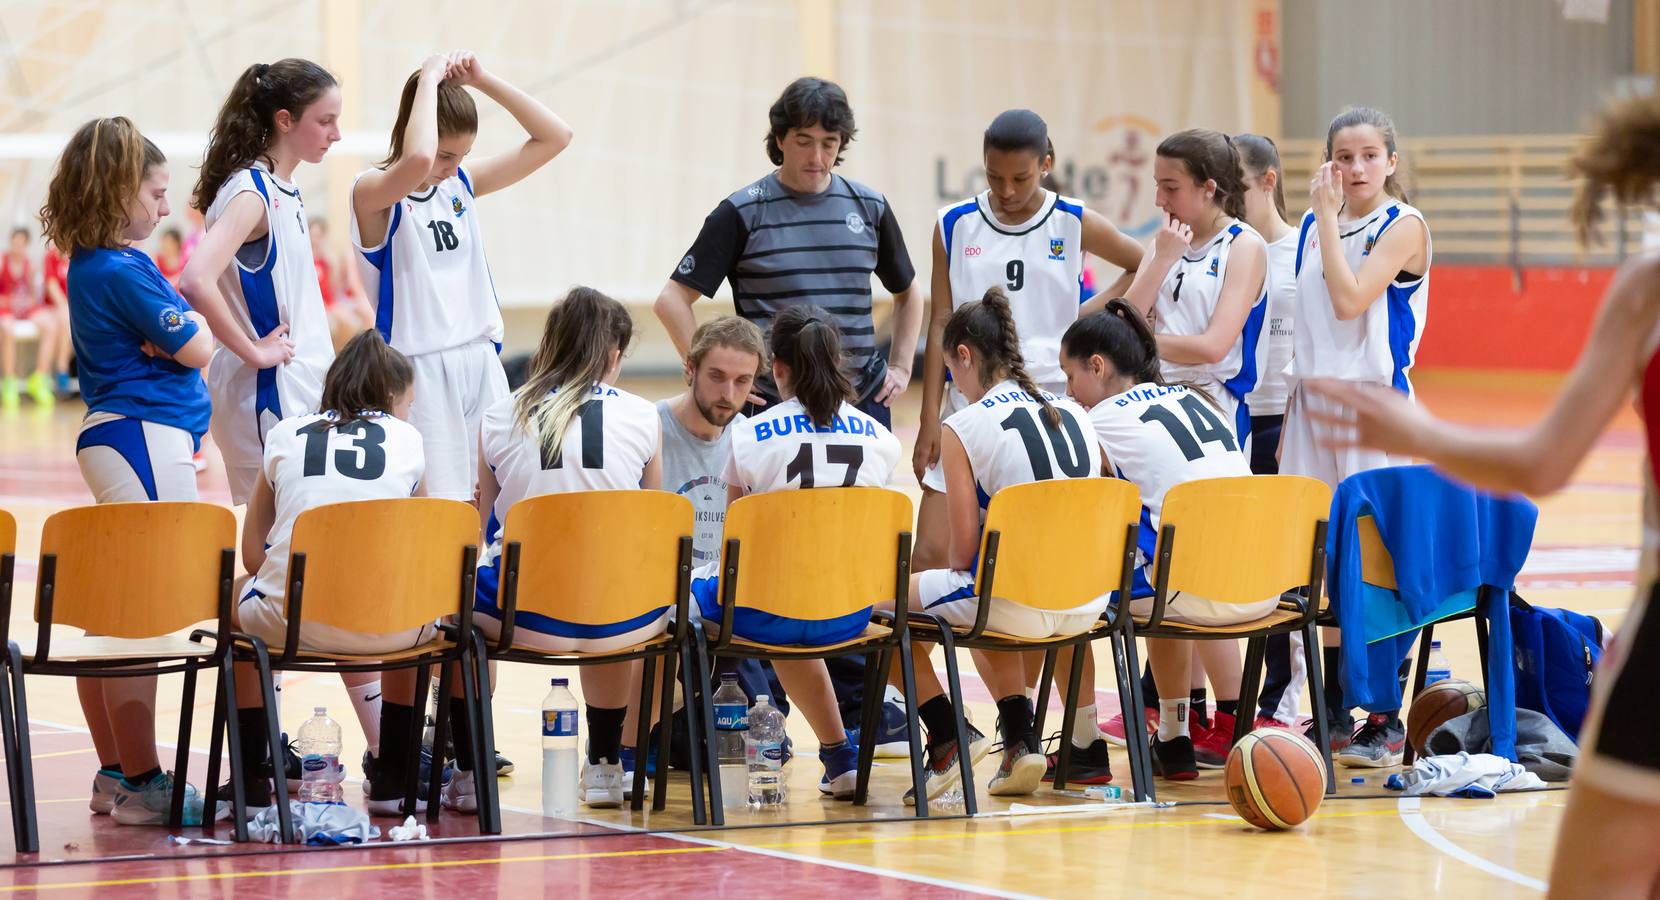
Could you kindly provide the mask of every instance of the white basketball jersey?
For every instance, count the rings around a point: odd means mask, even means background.
[[[1081,298],[1083,204],[1047,190],[1039,210],[1025,222],[1009,226],[997,220],[990,206],[988,190],[975,197],[939,211],[941,234],[948,257],[953,309],[981,297],[989,287],[1000,286],[1007,290],[1027,371],[1038,384],[1065,383],[1059,366],[1060,340],[1067,327],[1077,319]]]
[[[354,207],[351,219],[351,236],[367,296],[376,308],[376,327],[391,346],[409,355],[429,353],[481,340],[501,345],[504,324],[485,255],[471,183],[464,169],[434,187],[405,197],[390,209],[386,236],[374,248],[364,246]]]
[[[732,439],[732,455],[724,476],[729,484],[740,485],[746,494],[827,487],[887,487],[901,458],[901,442],[875,419],[844,402],[828,426],[815,426],[800,401],[793,398],[780,402],[728,429]]]
[[[210,230],[232,200],[246,191],[259,195],[267,210],[268,237],[242,245],[217,281],[233,317],[251,339],[259,340],[281,324],[287,324],[296,351],[289,362],[259,372],[256,379],[256,408],[262,433],[284,418],[316,412],[324,377],[335,355],[309,237],[305,210],[298,186],[280,180],[260,164],[234,172],[220,188],[204,219]],[[213,367],[245,366],[241,358],[223,349],[214,355]]]
[[[942,425],[951,429],[962,443],[974,475],[982,517],[993,496],[1004,487],[1036,481],[1098,476],[1100,472],[1099,445],[1083,408],[1070,399],[1044,392],[1044,397],[1060,414],[1060,428],[1051,425],[1040,404],[1012,381],[1004,381],[992,387],[981,399],[952,414]]]
[[[1298,242],[1294,229],[1266,247],[1267,272],[1267,324],[1262,335],[1264,365],[1256,387],[1245,399],[1253,415],[1279,415],[1284,413],[1288,395],[1287,371],[1292,358],[1297,299],[1295,260]]]
[[[1215,312],[1235,240],[1243,233],[1257,234],[1247,223],[1231,219],[1212,239],[1199,248],[1193,248],[1174,265],[1161,284],[1155,305],[1158,333],[1188,336],[1205,333]],[[1239,337],[1222,361],[1211,365],[1160,364],[1165,380],[1219,385],[1240,401],[1253,390],[1265,360],[1262,355],[1267,348],[1260,339],[1266,315],[1266,296],[1260,290]]]
[[[488,566],[500,553],[499,531],[511,505],[525,498],[563,492],[639,489],[646,465],[657,455],[661,437],[661,421],[654,403],[607,384],[597,383],[591,387],[591,398],[580,406],[565,431],[557,454],[546,454],[540,440],[527,434],[515,421],[513,393],[492,404],[483,415],[480,438],[482,457],[495,474],[499,489],[485,537],[489,545],[481,562]]]
[[[1199,479],[1251,475],[1249,464],[1224,413],[1184,386],[1144,383],[1095,405],[1088,414],[1113,472],[1139,488],[1143,506],[1139,564],[1147,564],[1155,550],[1163,500],[1168,489],[1178,484]]]
[[[251,585],[268,600],[285,596],[292,526],[300,514],[315,507],[336,502],[410,497],[421,483],[425,467],[422,438],[412,425],[389,415],[377,413],[337,428],[333,415],[311,414],[284,419],[266,435],[262,474],[275,491],[275,517],[267,539],[267,557]]]
[[[1408,377],[1426,323],[1431,245],[1427,223],[1418,209],[1391,198],[1372,213],[1357,220],[1340,220],[1337,226],[1344,256],[1352,272],[1357,274],[1381,234],[1407,218],[1418,218],[1426,231],[1424,275],[1397,272],[1381,295],[1359,318],[1338,321],[1325,281],[1318,233],[1312,211],[1305,213],[1299,233],[1299,244],[1295,262],[1298,291],[1297,327],[1294,342],[1292,380],[1319,377],[1389,384],[1411,396],[1412,387]]]

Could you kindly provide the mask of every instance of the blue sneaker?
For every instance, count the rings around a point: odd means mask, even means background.
[[[880,733],[876,735],[875,754],[874,759],[909,759],[908,730],[905,709],[902,703],[889,699],[883,702]],[[850,740],[857,744],[864,738],[859,733],[859,728],[846,729]]]
[[[820,749],[819,758],[824,767],[824,774],[819,787],[820,791],[838,800],[849,800],[853,798],[856,786],[858,754],[858,746],[850,737],[846,742],[829,749]]]

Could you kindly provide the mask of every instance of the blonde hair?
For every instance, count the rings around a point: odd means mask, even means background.
[[[724,347],[752,354],[757,357],[757,372],[767,359],[764,338],[760,328],[748,320],[734,315],[720,317],[701,324],[694,333],[687,357],[687,364],[695,372],[709,351],[718,347]]]
[[[612,350],[626,351],[632,337],[632,320],[621,303],[590,287],[577,286],[549,311],[540,345],[532,358],[526,383],[515,392],[514,415],[518,429],[538,440],[545,460],[557,455],[571,422],[593,387],[606,375]]]
[[[1660,176],[1660,94],[1615,102],[1599,115],[1592,135],[1571,162],[1571,169],[1579,178],[1570,213],[1580,244],[1587,245],[1597,240],[1596,229],[1604,217],[1602,201],[1610,193],[1618,204],[1630,206],[1652,203]]]
[[[118,248],[124,244],[122,235],[128,224],[127,208],[152,166],[166,164],[165,155],[124,116],[91,120],[77,130],[61,153],[39,214],[45,238],[67,256],[78,247]]]

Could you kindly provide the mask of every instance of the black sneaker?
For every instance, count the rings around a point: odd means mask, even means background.
[[[366,796],[372,794],[372,787],[377,780],[377,773],[381,766],[377,758],[365,751],[361,761],[363,776],[363,789]],[[427,799],[427,794],[431,768],[433,762],[430,748],[423,746],[420,753],[420,772],[418,778],[418,796],[423,800]],[[452,767],[446,764],[441,774],[441,785],[449,782],[453,775]],[[401,791],[403,785],[388,785]]]
[[[1169,741],[1160,741],[1155,734],[1150,740],[1152,769],[1154,773],[1168,780],[1182,781],[1193,780],[1198,777],[1198,770],[1193,742],[1189,736],[1182,736]]]
[[[289,739],[288,734],[284,733],[279,737],[284,746],[284,766],[289,794],[293,796],[298,790],[302,779],[302,771],[301,758],[297,752],[295,743]]]
[[[1102,738],[1096,738],[1088,748],[1071,747],[1067,784],[1092,785],[1102,785],[1112,783],[1108,742]],[[1055,780],[1055,773],[1058,762],[1058,753],[1048,753],[1047,758],[1047,769],[1042,778],[1042,782],[1051,783]]]
[[[953,786],[960,783],[957,742],[952,739],[936,744],[930,744],[925,751],[924,786],[929,800],[933,801]],[[970,766],[975,765],[991,751],[991,741],[970,723],[967,728],[970,745]],[[908,806],[915,806],[915,792],[914,787],[904,792],[903,803]]]
[[[1384,713],[1371,713],[1354,734],[1347,747],[1335,755],[1335,761],[1347,767],[1367,767],[1374,768],[1398,766],[1403,763],[1406,738],[1405,729],[1399,717]]]
[[[515,767],[514,763],[506,758],[498,751],[495,755],[495,767],[497,776],[499,777],[511,775],[515,771]]]

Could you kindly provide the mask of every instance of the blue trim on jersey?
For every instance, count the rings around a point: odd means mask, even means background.
[[[969,584],[945,595],[933,602],[926,605],[925,609],[930,609],[948,602],[954,602],[977,597],[977,589],[971,581]]]
[[[458,167],[456,174],[459,179],[463,184],[468,192],[469,196],[476,197],[471,181],[464,169]]]
[[[501,524],[496,513],[492,510],[491,514],[486,526],[484,535],[485,545],[489,547],[495,546],[499,538],[501,530]]]
[[[268,228],[268,250],[264,263],[257,269],[250,271],[238,265],[237,270],[240,285],[256,337],[262,339],[281,324],[273,275],[280,250],[274,232]],[[262,413],[270,411],[278,421],[283,418],[276,378],[276,367],[257,370],[254,414],[256,431],[263,441]],[[270,196],[261,170],[254,168],[249,170],[254,185],[267,206],[267,218],[269,223]]]
[[[863,634],[870,623],[870,606],[834,619],[812,620],[780,616],[751,608],[740,607],[734,610],[732,627],[735,637],[758,643],[804,646],[824,646],[854,639]],[[717,625],[721,620],[719,576],[693,579],[691,586],[692,599],[705,623]]]
[[[1390,284],[1386,290],[1386,309],[1388,321],[1388,343],[1393,366],[1390,385],[1406,394],[1411,395],[1411,387],[1407,374],[1414,361],[1411,354],[1411,346],[1416,328],[1415,315],[1410,303],[1410,297],[1423,285],[1421,280],[1409,286]]]
[[[976,481],[975,486],[978,504],[981,510],[988,510],[991,499],[990,495],[986,493],[981,485]]]
[[[946,211],[941,220],[941,228],[943,245],[948,255],[951,249],[951,241],[955,224],[962,216],[974,212],[978,209],[977,198],[971,198]]]
[[[392,249],[393,237],[401,221],[402,200],[392,206],[392,213],[382,245],[378,250],[363,255],[380,273],[377,291],[375,328],[387,343],[391,344],[394,308],[394,269],[392,265]]]
[[[1294,276],[1300,275],[1304,252],[1306,245],[1308,233],[1315,223],[1315,218],[1312,212],[1307,212],[1304,217],[1300,228],[1297,249],[1294,266]]]
[[[1073,215],[1082,223],[1083,217],[1084,208],[1080,205],[1071,204],[1066,202],[1057,194],[1054,206],[1054,210],[1065,212]]]
[[[82,449],[94,446],[106,446],[115,450],[132,468],[150,501],[158,501],[158,491],[141,420],[130,418],[120,418],[93,426],[83,431],[78,438],[76,448],[77,455]]]
[[[1241,364],[1239,372],[1222,385],[1237,398],[1236,435],[1249,433],[1249,422],[1246,398],[1255,388],[1258,382],[1257,361],[1257,347],[1266,321],[1267,295],[1266,290],[1248,315],[1241,336]],[[1238,430],[1242,421],[1244,431]]]
[[[1136,599],[1153,596],[1154,591],[1145,571],[1153,567],[1156,556],[1158,535],[1152,524],[1150,509],[1142,505],[1137,540],[1137,548],[1143,562],[1135,568],[1132,579],[1131,598]],[[1121,469],[1115,466],[1113,471],[1119,480],[1130,481],[1123,473]],[[1113,595],[1116,601],[1118,592],[1114,590]]]

